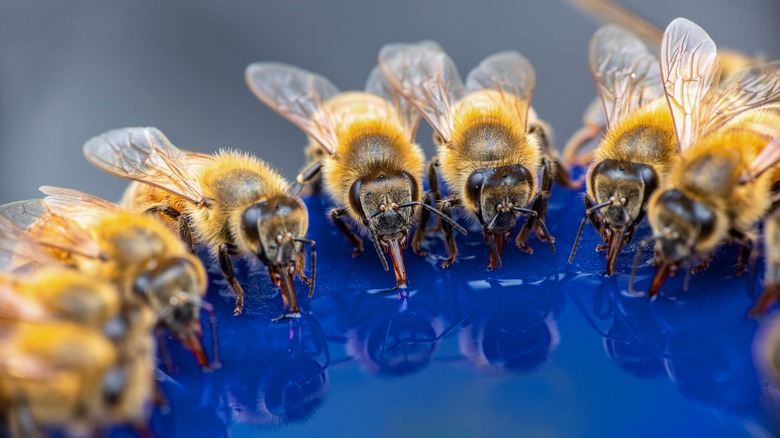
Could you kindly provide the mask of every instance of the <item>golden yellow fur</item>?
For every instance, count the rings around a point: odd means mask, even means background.
[[[594,157],[586,178],[587,190],[592,199],[596,199],[592,184],[591,174],[596,164],[608,159],[633,163],[645,164],[655,169],[662,181],[679,155],[672,117],[666,99],[663,97],[634,110],[618,123],[607,130],[604,137],[597,146],[593,153]]]
[[[497,92],[490,90],[495,96],[488,96],[485,91],[472,93],[459,102],[452,116],[453,123],[452,136],[449,143],[438,146],[438,152],[442,176],[447,183],[452,195],[464,202],[469,211],[475,211],[476,205],[470,205],[470,200],[462,195],[468,177],[475,169],[520,164],[530,172],[533,178],[534,187],[538,186],[537,174],[540,167],[543,153],[542,146],[536,137],[527,135],[525,128],[520,122],[514,109],[502,101]],[[494,138],[500,138],[499,142],[486,139],[483,130],[488,130]]]
[[[324,161],[323,178],[327,191],[339,205],[349,206],[349,189],[359,177],[375,177],[382,173],[392,174],[396,172],[405,171],[415,178],[422,193],[422,176],[424,165],[424,156],[420,147],[409,139],[409,135],[394,119],[367,117],[358,117],[340,126],[338,148],[331,158]],[[361,215],[350,208],[349,211],[352,218],[361,223]]]
[[[767,172],[753,181],[743,184],[739,183],[740,177],[747,175],[752,162],[773,138],[745,128],[750,125],[757,126],[780,126],[780,112],[760,108],[742,113],[683,153],[680,159],[670,171],[664,189],[676,189],[711,209],[717,216],[716,229],[709,239],[697,243],[695,249],[700,252],[708,252],[727,238],[729,230],[733,228],[747,234],[755,223],[765,216],[771,203],[771,186],[774,172]],[[657,207],[658,198],[663,191],[658,191],[650,200],[648,208],[651,225],[655,223],[654,211]]]

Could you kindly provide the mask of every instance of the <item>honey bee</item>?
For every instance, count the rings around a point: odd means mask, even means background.
[[[287,181],[266,163],[252,156],[234,151],[222,151],[213,155],[198,154],[179,150],[156,128],[126,128],[107,132],[88,141],[84,146],[84,154],[91,163],[108,172],[134,181],[125,195],[123,205],[131,210],[163,213],[177,222],[183,241],[190,243],[192,239],[210,248],[236,296],[235,316],[243,312],[244,293],[234,274],[232,255],[251,253],[267,267],[273,284],[281,289],[284,302],[289,311],[275,320],[301,317],[292,277],[296,274],[309,286],[309,297],[313,295],[316,275],[316,255],[315,242],[305,238],[308,226],[308,212],[300,198],[293,195]],[[302,245],[311,246],[311,278],[304,275],[305,258]]]
[[[770,104],[780,99],[780,61],[750,67],[732,76],[725,86],[718,88],[719,59],[715,44],[703,29],[687,19],[677,18],[665,31],[661,48],[661,73],[673,119],[681,156],[671,169],[662,189],[655,192],[648,201],[648,217],[654,234],[656,271],[647,295],[654,298],[668,275],[675,273],[683,263],[689,268],[696,259],[702,263],[696,270],[706,268],[713,250],[722,242],[729,240],[742,244],[738,273],[744,271],[752,246],[751,228],[767,214],[771,201],[771,185],[778,176],[768,172],[780,158],[780,105]]]
[[[112,283],[118,291],[123,313],[140,312],[137,308],[142,307],[150,309],[160,326],[168,331],[188,347],[203,368],[210,365],[200,342],[201,330],[199,311],[204,305],[202,298],[206,288],[206,273],[200,261],[186,250],[185,245],[161,223],[149,216],[131,212],[107,201],[79,191],[43,186],[42,191],[49,196],[42,200],[22,201],[0,206],[0,214],[9,219],[11,224],[25,230],[26,237],[41,246],[54,249],[50,254],[59,259],[61,263],[77,268],[81,272]]]
[[[656,54],[661,42],[663,30],[642,16],[613,0],[570,0],[571,3],[603,23],[614,24],[630,30],[636,35]],[[583,117],[583,127],[575,132],[564,147],[563,160],[566,165],[575,166],[585,166],[592,161],[593,147],[604,134],[607,126],[604,113],[599,98],[595,98],[587,108]],[[765,62],[763,58],[759,56],[752,57],[733,50],[720,50],[719,54],[721,61],[721,74],[722,80],[728,78],[747,67]]]
[[[303,130],[308,136],[316,140],[329,155],[320,165],[325,189],[339,206],[330,213],[334,223],[353,246],[353,258],[363,251],[362,240],[341,217],[346,216],[357,225],[360,231],[369,235],[385,270],[389,269],[384,253],[390,253],[397,285],[392,290],[404,287],[408,281],[403,255],[417,206],[439,215],[443,213],[429,205],[428,196],[422,192],[423,152],[413,141],[420,117],[415,110],[388,85],[377,68],[373,70],[363,92],[341,92],[329,81],[323,77],[295,67],[278,63],[262,62],[247,66],[246,79],[250,88],[261,101]],[[446,223],[465,233],[464,229],[447,218]],[[309,179],[316,172],[308,172]],[[303,175],[298,181],[305,182]]]
[[[764,223],[764,254],[766,262],[766,270],[764,284],[764,290],[749,314],[751,316],[756,316],[765,314],[771,305],[773,305],[780,297],[780,209],[776,209],[772,214],[767,217]]]
[[[602,102],[607,125],[606,134],[593,151],[593,160],[586,174],[586,192],[584,198],[586,212],[581,222],[569,259],[571,264],[578,248],[581,235],[588,220],[605,242],[607,267],[605,274],[614,275],[618,257],[623,248],[631,239],[636,227],[644,217],[644,207],[649,197],[658,186],[677,156],[677,148],[671,116],[660,82],[660,68],[658,62],[636,35],[616,25],[605,25],[596,32],[591,40],[589,58],[592,75]]]
[[[529,216],[515,241],[519,248],[528,253],[533,249],[524,243],[533,229],[541,240],[546,240],[554,253],[555,249],[544,222],[553,176],[566,185],[565,174],[555,159],[548,129],[536,116],[530,106],[535,80],[535,73],[530,63],[517,52],[502,52],[489,57],[469,73],[464,87],[453,61],[436,44],[424,42],[415,44],[391,44],[382,48],[379,55],[379,65],[390,84],[419,110],[434,129],[439,156],[430,163],[428,172],[433,199],[440,199],[437,168],[451,192],[451,198],[442,202],[442,210],[448,218],[452,207],[464,209],[470,218],[478,220],[483,229],[485,240],[490,249],[488,269],[500,268],[504,242],[509,238],[519,215]],[[450,226],[442,223],[449,254],[442,267],[450,267],[458,252]],[[424,212],[412,245],[417,253],[422,253],[421,244],[428,215]],[[537,174],[542,170],[541,182]]]

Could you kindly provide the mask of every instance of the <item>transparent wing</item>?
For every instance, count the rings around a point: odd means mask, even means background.
[[[0,215],[0,271],[5,272],[10,272],[22,266],[32,265],[35,266],[55,266],[60,264],[57,260],[52,257],[41,247],[26,235],[25,231],[17,226],[7,217]]]
[[[152,185],[197,205],[205,201],[199,186],[189,170],[188,154],[175,147],[160,130],[150,127],[133,127],[109,131],[93,138],[85,143],[83,150],[87,160],[97,167],[114,175]]]
[[[379,66],[387,81],[415,106],[446,143],[452,138],[452,106],[465,95],[466,91],[454,63],[443,51],[437,43],[429,41],[410,44],[390,44],[383,47],[379,54]]]
[[[535,85],[535,72],[530,62],[518,52],[508,51],[495,54],[485,59],[467,75],[466,88],[469,92],[483,90],[485,89],[499,91],[505,104],[516,112],[519,122],[523,126],[527,125],[528,112],[532,98]]]
[[[10,224],[22,230],[27,238],[41,246],[59,249],[71,253],[91,258],[99,258],[104,255],[91,234],[79,223],[75,220],[67,217],[51,213],[43,199],[34,199],[25,201],[19,201],[0,206],[0,216],[6,218]]]
[[[607,127],[613,126],[635,109],[663,95],[660,77],[660,68],[656,59],[636,35],[621,27],[614,25],[601,26],[591,39],[589,54],[589,61],[592,75],[604,109]]]
[[[371,72],[365,86],[365,91],[374,94],[383,98],[389,102],[396,108],[403,123],[405,131],[409,134],[409,139],[414,139],[416,131],[420,123],[421,115],[412,103],[401,95],[387,80],[382,73],[379,67],[375,67]]]
[[[742,69],[733,75],[722,85],[721,90],[713,100],[708,105],[703,128],[703,134],[710,132],[720,126],[734,116],[745,110],[757,107],[780,100],[780,60],[768,63],[758,64]]]
[[[93,225],[117,213],[121,209],[117,205],[98,197],[78,190],[48,186],[43,186],[38,189],[43,193],[47,195],[44,199],[44,203],[50,212],[57,215],[66,217],[85,226]]]
[[[246,68],[245,77],[248,86],[258,99],[297,126],[323,146],[331,154],[335,153],[338,143],[336,121],[326,113],[319,110],[326,101],[340,93],[337,87],[324,77],[296,67],[280,63],[266,62],[252,63]]]
[[[683,18],[677,18],[667,28],[663,36],[660,55],[661,63],[662,80],[673,118],[679,147],[681,151],[691,146],[701,135],[706,116],[708,102],[717,86],[720,74],[720,63],[715,44],[704,30],[693,22]]]

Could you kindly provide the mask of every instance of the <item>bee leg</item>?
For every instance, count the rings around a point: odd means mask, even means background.
[[[757,317],[766,314],[770,307],[780,299],[780,286],[776,285],[767,285],[765,289],[760,296],[751,310],[749,311],[748,316],[753,317]]]
[[[172,207],[165,205],[161,205],[157,206],[153,206],[146,210],[146,214],[162,214],[176,221],[179,227],[179,232],[181,240],[187,245],[188,249],[191,253],[194,253],[194,244],[191,231],[190,220],[188,215],[184,214]]]
[[[426,232],[426,226],[430,217],[430,211],[426,208],[422,208],[420,221],[415,231],[411,244],[414,253],[419,256],[423,257],[427,256],[427,251],[422,249],[422,242]],[[430,194],[426,192],[424,196],[423,202],[429,205],[431,204],[431,198]]]
[[[710,265],[712,258],[712,256],[710,255],[700,261],[700,263],[695,266],[691,269],[691,274],[695,275],[707,269]]]
[[[305,275],[304,271],[305,265],[305,255],[303,251],[299,251],[296,257],[295,270],[298,277],[305,282],[307,286],[311,286],[312,279]]]
[[[293,193],[297,195],[303,191],[305,184],[311,183],[320,172],[323,164],[322,161],[316,161],[308,164],[296,177],[296,182],[293,188]],[[319,193],[321,188],[312,184],[312,192]]]
[[[588,217],[592,225],[596,230],[604,241],[608,240],[607,230],[597,212],[592,210],[588,215]],[[593,200],[586,193],[584,197],[584,202],[586,211],[590,210],[594,205]],[[607,248],[607,244],[597,245],[597,251],[602,251]]]
[[[739,230],[733,229],[729,232],[731,239],[741,245],[740,254],[738,260],[738,266],[736,271],[736,275],[740,275],[747,271],[747,269],[750,259],[753,247],[753,239],[745,233]]]
[[[454,261],[458,253],[458,249],[454,238],[452,225],[445,221],[441,221],[441,226],[444,234],[448,249],[448,257],[441,264],[442,268],[449,268]],[[441,212],[448,217],[452,218],[450,211],[453,206],[457,206],[457,200],[447,200],[442,203]]]
[[[440,165],[438,158],[435,158],[430,161],[427,174],[429,185],[429,192],[432,198],[431,200],[432,204],[431,205],[435,207],[441,202],[442,197],[437,172],[436,170]],[[441,231],[441,222],[439,219],[433,227],[428,229],[429,231],[436,232]]]
[[[218,261],[223,274],[231,286],[236,297],[236,305],[234,311],[235,316],[241,315],[243,310],[244,297],[244,293],[242,288],[235,277],[233,261],[230,256],[236,252],[236,248],[232,245],[223,242],[218,248]]]
[[[155,335],[160,353],[160,356],[165,367],[167,372],[171,373],[175,372],[175,367],[171,356],[166,337],[161,328],[155,328]]]
[[[352,258],[359,256],[363,250],[363,243],[361,238],[351,230],[348,224],[340,218],[347,213],[346,207],[341,209],[336,209],[332,210],[331,215],[333,221],[337,228],[348,240],[353,246]]]
[[[545,124],[540,121],[529,123],[528,133],[537,137],[542,145],[542,150],[544,155],[543,159],[547,161],[546,165],[550,165],[552,179],[560,186],[572,188],[579,188],[581,185],[581,181],[573,182],[569,173],[565,166],[562,164],[547,132],[549,129]]]
[[[538,214],[534,216],[528,216],[516,239],[516,244],[518,248],[529,254],[533,253],[533,249],[525,243],[530,234],[531,230],[535,230],[536,234],[540,241],[547,241],[541,228],[537,225],[537,221],[544,222],[547,210],[547,203],[552,183],[551,166],[549,159],[543,157],[543,167],[541,187],[537,192],[531,208]],[[555,241],[553,236],[549,236],[552,244]]]

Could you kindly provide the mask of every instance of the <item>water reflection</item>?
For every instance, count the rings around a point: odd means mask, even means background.
[[[602,336],[605,354],[623,371],[642,378],[666,378],[673,382],[682,395],[723,412],[752,416],[761,410],[761,390],[751,356],[751,343],[756,330],[756,322],[744,317],[750,301],[745,293],[713,287],[720,279],[704,276],[697,280],[707,285],[675,296],[660,297],[655,303],[639,297],[625,295],[618,279],[598,276],[581,276],[571,281],[572,301],[594,330]],[[745,282],[737,280],[731,284],[745,286]]]
[[[360,381],[386,379],[415,379],[424,374],[427,379],[453,365],[480,380],[484,374],[514,381],[545,375],[549,380],[549,363],[568,346],[586,347],[601,338],[604,353],[622,372],[637,378],[669,382],[682,396],[723,415],[769,425],[761,406],[775,394],[777,386],[761,385],[753,365],[751,347],[757,323],[744,317],[751,304],[746,278],[732,278],[731,257],[718,257],[709,272],[695,278],[691,291],[682,292],[682,279],[675,279],[656,302],[626,294],[628,275],[609,277],[579,273],[603,265],[602,255],[583,251],[573,266],[565,264],[565,255],[551,255],[543,243],[533,242],[538,251],[532,257],[518,251],[505,251],[504,270],[486,272],[484,246],[478,233],[458,243],[462,250],[458,263],[451,270],[441,270],[434,255],[408,263],[410,286],[403,294],[368,294],[386,287],[386,274],[368,257],[350,259],[348,245],[325,222],[326,203],[318,197],[306,200],[314,218],[312,226],[320,255],[317,292],[312,300],[301,297],[302,319],[281,323],[269,323],[281,310],[281,302],[268,285],[266,270],[238,260],[237,272],[247,291],[244,316],[232,317],[232,297],[217,271],[207,297],[217,312],[223,368],[204,375],[184,348],[172,342],[171,354],[179,369],[160,375],[161,386],[173,410],[156,409],[151,428],[162,436],[221,436],[257,428],[272,428],[313,420],[343,388],[331,383],[330,375]],[[556,372],[578,377],[594,363],[582,363],[570,359],[556,362]],[[571,241],[577,223],[552,222],[551,230],[562,242]],[[637,284],[640,288],[648,282],[651,270],[646,259],[639,271]],[[551,214],[565,214],[560,207],[576,200],[552,198]],[[620,268],[628,273],[635,247],[627,247]],[[433,255],[442,243],[433,236],[427,241]],[[586,333],[573,330],[584,321],[591,329]],[[596,236],[584,236],[583,245],[595,245]]]

